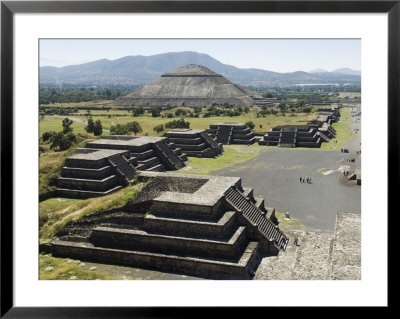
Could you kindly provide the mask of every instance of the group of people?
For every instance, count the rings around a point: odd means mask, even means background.
[[[344,170],[343,174],[346,176],[350,175],[349,174],[349,171],[348,170]]]
[[[300,177],[300,183],[307,183],[311,184],[311,177]]]

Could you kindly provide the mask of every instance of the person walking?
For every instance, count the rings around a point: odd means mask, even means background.
[[[300,183],[302,183],[302,177],[300,177]]]
[[[296,235],[294,239],[294,243],[297,247],[298,245],[299,247],[298,238]]]

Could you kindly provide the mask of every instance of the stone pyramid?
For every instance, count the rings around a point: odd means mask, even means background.
[[[254,102],[254,98],[261,98],[256,93],[242,86],[233,83],[222,76],[205,67],[197,65],[187,65],[176,69],[171,72],[165,74],[148,84],[132,92],[126,96],[116,99],[114,104],[120,106],[130,106],[134,105],[149,106],[189,106],[187,107],[221,105],[226,103],[233,104],[237,106],[251,106]]]

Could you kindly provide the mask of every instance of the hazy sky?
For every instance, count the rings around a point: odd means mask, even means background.
[[[169,52],[194,51],[207,54],[225,64],[229,64],[241,68],[256,68],[279,72],[308,71],[320,68],[330,71],[339,68],[349,68],[361,71],[361,40],[357,39],[244,39],[201,39],[197,40],[175,39],[161,39],[157,40],[151,39],[138,40],[134,39],[81,39],[77,40],[59,39],[41,39],[40,44],[40,66],[61,66],[84,63],[105,58],[112,60],[126,56],[139,55],[146,56]]]

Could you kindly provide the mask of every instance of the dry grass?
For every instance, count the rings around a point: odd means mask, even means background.
[[[85,265],[85,264],[78,260],[59,258],[55,258],[48,254],[39,254],[39,279],[42,280],[109,280],[122,279],[115,276],[110,275],[99,272],[94,268],[89,267]]]
[[[134,196],[142,189],[143,185],[141,182],[140,184],[132,185],[126,187],[114,193],[101,197],[82,200],[68,200],[57,198],[49,199],[40,203],[39,212],[41,220],[43,221],[39,231],[40,242],[45,243],[49,242],[56,232],[70,222],[76,221],[87,215],[97,212],[123,206],[133,199]]]

